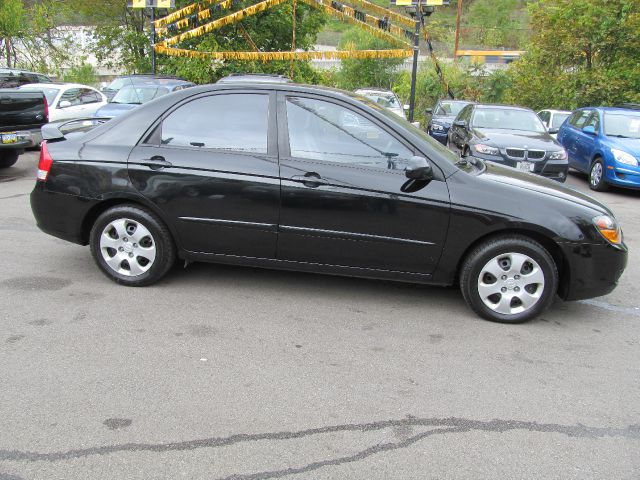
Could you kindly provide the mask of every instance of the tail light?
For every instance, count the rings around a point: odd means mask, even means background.
[[[46,140],[41,143],[40,157],[38,166],[37,179],[39,181],[46,181],[52,166],[53,160],[49,153]]]

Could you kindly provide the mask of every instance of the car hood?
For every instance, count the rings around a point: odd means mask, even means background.
[[[509,147],[545,150],[560,150],[562,147],[546,132],[539,133],[519,130],[497,129],[476,128],[472,129],[475,135],[480,141],[488,143],[489,145],[501,148]]]
[[[432,122],[436,122],[443,125],[447,126],[451,126],[455,118],[455,116],[436,115],[432,115]]]
[[[640,157],[640,139],[614,137],[608,136],[607,138],[609,143],[612,148],[616,148],[622,150],[631,154],[637,157]]]
[[[508,185],[545,195],[576,203],[608,215],[612,215],[611,211],[603,204],[590,196],[552,180],[533,174],[522,172],[516,169],[499,165],[492,162],[485,162],[486,170],[479,176],[485,180]]]
[[[95,116],[100,117],[105,117],[112,118],[117,116],[123,113],[133,109],[140,105],[134,104],[128,104],[110,103],[100,108],[96,113]]]

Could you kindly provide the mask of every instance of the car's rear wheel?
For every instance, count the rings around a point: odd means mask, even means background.
[[[115,282],[129,286],[144,286],[152,284],[164,277],[174,263],[176,258],[175,247],[170,232],[164,224],[156,215],[145,209],[131,205],[112,207],[100,215],[94,224],[90,234],[90,246],[94,259],[102,271]]]
[[[19,155],[17,151],[13,150],[8,150],[6,151],[0,151],[0,168],[7,168],[13,166],[17,162]]]
[[[506,323],[520,323],[531,319],[539,315],[551,305],[557,291],[558,273],[554,260],[545,248],[537,242],[522,236],[509,236],[502,238],[494,238],[483,243],[470,252],[462,266],[460,277],[460,287],[466,302],[477,314],[488,320]]]
[[[608,189],[608,185],[605,181],[605,174],[604,165],[601,159],[597,158],[593,163],[590,170],[589,177],[589,184],[590,188],[596,191],[605,191]]]

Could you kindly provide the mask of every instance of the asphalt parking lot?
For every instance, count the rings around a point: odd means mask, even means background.
[[[616,191],[594,195],[609,205],[620,219],[631,250],[628,267],[617,290],[605,297],[574,303],[557,302],[541,319],[522,325],[501,325],[480,320],[466,307],[458,290],[403,284],[203,264],[176,269],[158,285],[141,289],[118,287],[95,267],[88,248],[72,245],[39,232],[31,214],[28,195],[34,184],[37,153],[24,154],[15,167],[0,172],[0,480],[41,479],[260,479],[277,478],[334,479],[440,479],[529,478],[552,479],[640,479],[640,192]],[[568,185],[590,193],[584,177],[571,173]]]

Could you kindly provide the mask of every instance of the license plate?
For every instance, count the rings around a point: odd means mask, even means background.
[[[527,172],[533,172],[535,167],[535,164],[531,162],[525,162],[518,162],[517,165],[517,169]]]
[[[7,144],[16,143],[18,139],[17,134],[15,133],[7,133],[0,135],[1,141],[2,139],[2,144]]]

